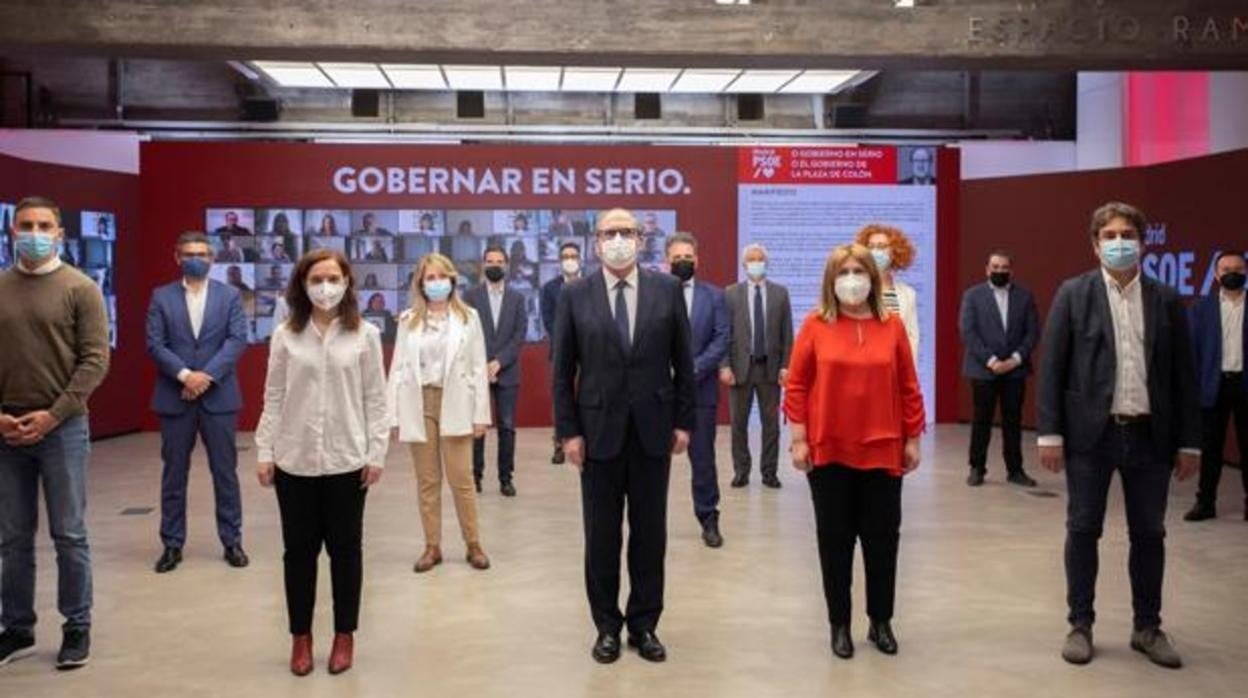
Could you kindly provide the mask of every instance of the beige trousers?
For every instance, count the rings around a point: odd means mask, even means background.
[[[410,449],[417,477],[420,515],[427,545],[441,546],[441,503],[443,470],[450,487],[464,541],[468,544],[480,543],[475,485],[473,479],[471,458],[473,438],[471,434],[462,436],[441,436],[439,421],[443,389],[426,385],[423,390],[426,437],[425,443],[412,443]]]

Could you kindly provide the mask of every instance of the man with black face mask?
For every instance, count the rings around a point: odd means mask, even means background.
[[[1215,268],[1220,290],[1205,297],[1192,310],[1192,327],[1203,417],[1203,437],[1200,481],[1196,504],[1185,516],[1186,521],[1200,521],[1216,517],[1217,490],[1223,463],[1228,418],[1233,414],[1246,500],[1244,518],[1248,521],[1248,374],[1244,369],[1244,355],[1248,342],[1248,326],[1245,322],[1245,282],[1248,265],[1243,252],[1223,251],[1215,259]]]
[[[1021,421],[1026,379],[1031,372],[1030,356],[1040,336],[1038,311],[1031,293],[1012,281],[1012,258],[1004,251],[995,251],[990,255],[985,273],[989,282],[977,284],[965,292],[962,300],[959,326],[965,349],[963,373],[972,385],[974,407],[967,484],[975,488],[983,484],[994,415],[999,400],[1003,437],[1003,455],[1010,483],[1033,488],[1037,483],[1024,472],[1021,445]]]

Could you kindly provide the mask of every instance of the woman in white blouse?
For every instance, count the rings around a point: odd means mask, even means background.
[[[491,421],[484,335],[477,313],[454,292],[459,278],[453,262],[442,254],[432,253],[421,258],[412,277],[410,308],[401,316],[389,380],[389,408],[401,442],[409,443],[418,481],[420,513],[427,547],[413,568],[418,573],[426,572],[441,563],[441,499],[443,471],[450,486],[463,538],[467,548],[466,561],[476,569],[485,570],[491,563],[481,547],[471,459],[473,438],[483,436]]]
[[[319,250],[306,254],[297,265],[285,294],[290,315],[272,334],[262,416],[256,431],[259,482],[266,487],[275,486],[281,515],[286,596],[292,642],[291,671],[304,676],[313,670],[311,627],[315,602],[318,556],[323,545],[329,554],[333,592],[335,636],[328,666],[331,674],[346,671],[353,663],[353,634],[358,624],[362,579],[362,530],[366,490],[380,479],[388,446],[390,422],[387,412],[383,355],[379,330],[361,319],[350,266],[339,251]]]
[[[915,259],[916,249],[904,232],[894,227],[873,223],[862,228],[856,235],[856,243],[868,248],[881,272],[884,289],[882,296],[885,307],[892,313],[900,316],[910,345],[914,362],[918,365],[920,339],[916,292],[911,286],[895,278],[895,273],[909,268]]]

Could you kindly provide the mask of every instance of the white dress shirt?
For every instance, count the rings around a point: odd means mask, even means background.
[[[209,292],[209,284],[206,280],[201,284],[198,293],[184,278],[183,283],[186,303],[192,329],[193,336],[198,340],[202,327],[205,313],[207,297]]]
[[[427,314],[417,336],[420,375],[424,386],[441,387],[445,367],[449,336],[448,329],[448,316],[436,317]]]
[[[1008,284],[1002,288],[997,287],[989,282],[989,286],[993,293],[1001,318],[1003,328],[1008,335],[1009,294],[1012,286]],[[987,365],[990,369],[1000,360],[997,357],[991,356],[988,360]],[[1014,352],[1010,358],[1021,364],[1022,360],[1021,356],[1018,352]]]
[[[501,311],[505,290],[505,282],[487,282],[487,293],[491,310],[493,324],[493,328],[497,330],[500,320]]]
[[[1123,288],[1104,268],[1103,270],[1113,327],[1116,361],[1115,386],[1110,414],[1129,416],[1148,415],[1150,411],[1145,341],[1145,326],[1141,282],[1139,273]]]
[[[632,342],[636,329],[637,303],[639,276],[638,268],[635,264],[628,275],[622,280],[626,282],[624,294],[629,322],[629,342]],[[621,279],[615,275],[604,265],[602,271],[604,278],[607,292],[608,306],[614,318],[615,309],[616,285]]]
[[[1243,330],[1245,311],[1245,294],[1241,291],[1237,300],[1232,298],[1224,289],[1220,294],[1220,304],[1222,335],[1222,372],[1242,372],[1244,368],[1244,353]]]
[[[380,331],[374,325],[361,321],[358,331],[344,331],[336,318],[323,334],[311,320],[303,332],[294,333],[287,322],[276,328],[271,340],[263,410],[255,436],[259,463],[272,463],[293,476],[325,476],[355,471],[367,466],[384,467],[390,428]]]
[[[686,304],[687,314],[691,320],[692,316],[694,299],[694,280],[690,279],[689,281],[683,282],[683,291]]]

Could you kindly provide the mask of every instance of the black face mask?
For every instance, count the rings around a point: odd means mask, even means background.
[[[1002,288],[1010,284],[1011,279],[1011,272],[990,272],[990,281],[995,287]]]
[[[1248,279],[1244,273],[1236,272],[1229,272],[1222,275],[1220,279],[1220,284],[1224,289],[1232,291],[1237,291],[1244,288],[1246,279]]]
[[[487,279],[492,282],[498,282],[504,278],[504,271],[502,267],[496,266],[487,266],[484,271]]]
[[[694,262],[690,260],[679,260],[671,264],[671,273],[683,281],[687,281],[694,277],[696,267]]]

